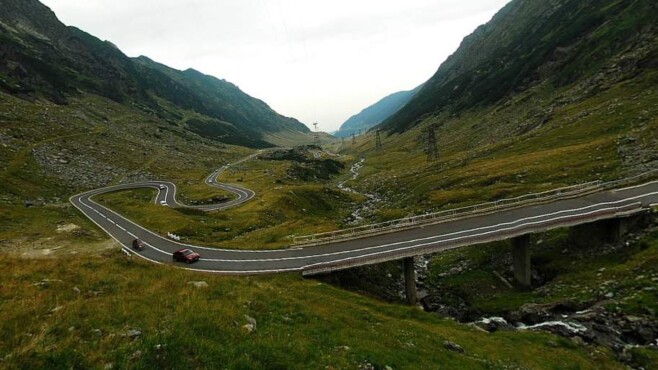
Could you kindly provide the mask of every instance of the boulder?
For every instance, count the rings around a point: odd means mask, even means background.
[[[132,330],[128,330],[125,335],[132,339],[136,339],[140,337],[142,334],[143,333],[139,330],[131,329]]]
[[[197,288],[204,288],[209,286],[207,282],[203,281],[191,281],[187,283]]]
[[[444,341],[443,345],[445,346],[443,347],[451,351],[453,351],[459,353],[463,353],[465,352],[463,348],[459,345],[456,343],[449,341]]]

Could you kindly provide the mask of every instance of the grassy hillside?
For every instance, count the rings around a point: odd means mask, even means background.
[[[73,209],[67,200],[72,194],[110,184],[148,179],[166,179],[177,184],[179,198],[185,202],[202,201],[221,195],[221,191],[209,187],[202,182],[213,170],[251,154],[252,150],[237,146],[219,145],[214,141],[201,138],[180,126],[98,96],[88,95],[70,101],[69,105],[58,105],[44,101],[30,102],[0,93],[0,178],[0,238],[3,250],[20,250],[30,254],[34,246],[49,251],[57,247],[78,249],[76,243],[94,242],[102,246],[108,237]],[[340,192],[332,186],[330,180],[314,179],[316,175],[323,176],[322,160],[312,161],[305,167],[290,161],[255,160],[231,168],[220,179],[230,183],[239,183],[258,192],[255,200],[238,208],[211,214],[201,214],[151,205],[152,192],[122,192],[107,197],[114,207],[162,234],[175,232],[191,240],[216,245],[244,248],[267,248],[288,245],[293,234],[312,232],[316,228],[335,228],[359,197]],[[58,232],[58,226],[77,225],[75,234]],[[307,181],[299,178],[311,174]]]
[[[559,1],[517,0],[509,3],[489,22],[464,39],[458,50],[440,66],[437,72],[405,106],[378,127],[383,129],[382,148],[376,149],[374,134],[363,135],[354,143],[342,143],[337,151],[365,160],[358,179],[347,184],[363,193],[373,194],[382,199],[364,222],[378,221],[547,190],[594,180],[610,180],[658,169],[658,85],[656,3],[649,1]],[[438,158],[427,161],[428,136],[434,130]]]
[[[474,110],[456,117],[443,115],[425,119],[421,124],[401,134],[382,135],[383,146],[381,150],[375,149],[375,140],[372,134],[359,137],[356,144],[344,143],[342,151],[356,157],[364,157],[365,161],[359,180],[347,183],[362,191],[381,195],[385,201],[380,205],[383,218],[423,212],[488,201],[595,180],[610,180],[645,172],[658,167],[658,111],[655,103],[658,98],[658,73],[652,72],[615,85],[596,95],[561,106],[551,107],[549,120],[529,131],[528,126],[545,114],[540,105],[559,98],[566,99],[574,93],[569,87],[557,90],[542,86],[487,109]],[[428,125],[435,125],[438,159],[428,162],[421,139],[426,138]]]
[[[569,367],[583,369],[620,369],[606,350],[578,346],[570,341],[545,334],[502,332],[488,334],[412,308],[385,304],[314,281],[294,276],[232,278],[194,273],[163,266],[157,267],[116,251],[91,258],[70,257],[65,263],[58,259],[27,260],[1,255],[4,274],[0,278],[0,308],[4,314],[0,326],[0,366],[4,368],[104,368],[191,368],[379,368],[410,369],[443,367],[448,368],[522,368],[545,369]],[[456,343],[464,349],[463,354],[446,348],[445,341]],[[192,282],[205,281],[207,286],[195,287]]]

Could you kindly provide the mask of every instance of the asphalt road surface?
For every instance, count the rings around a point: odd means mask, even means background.
[[[201,259],[192,265],[176,264],[187,269],[228,274],[254,274],[298,271],[306,275],[376,263],[519,236],[524,234],[635,214],[658,204],[658,180],[636,186],[584,195],[580,197],[504,210],[494,213],[475,215],[428,225],[349,240],[336,241],[310,247],[291,247],[287,249],[250,251],[212,248],[181,243],[157,234],[135,223],[106,207],[94,202],[93,196],[114,191],[139,188],[154,188],[157,192],[155,202],[164,206],[179,207],[188,207],[177,202],[175,197],[176,187],[173,183],[162,181],[149,181],[140,183],[119,185],[93,190],[71,197],[71,203],[102,229],[121,244],[125,250],[155,263],[172,263],[172,253],[180,248],[188,247],[201,254]],[[217,183],[217,176],[229,166],[224,166],[207,177],[206,183],[235,194],[236,198],[223,204],[191,207],[208,211],[219,210],[240,204],[254,197],[255,192],[239,186]],[[136,251],[131,248],[132,240],[140,238],[146,245],[143,251]]]

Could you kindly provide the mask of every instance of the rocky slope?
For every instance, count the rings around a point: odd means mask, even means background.
[[[0,18],[0,89],[13,95],[27,99],[44,98],[62,105],[84,92],[102,96],[184,127],[204,137],[223,142],[254,147],[266,147],[276,143],[275,136],[308,136],[308,142],[312,141],[307,127],[295,119],[281,116],[260,100],[250,97],[233,84],[192,70],[178,71],[154,62],[144,57],[130,59],[108,41],[104,42],[76,28],[63,25],[49,9],[36,0],[1,0],[2,11]]]

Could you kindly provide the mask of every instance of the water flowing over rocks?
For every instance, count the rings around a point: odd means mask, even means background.
[[[337,187],[341,190],[344,191],[356,194],[363,194],[366,198],[365,202],[359,204],[356,208],[343,222],[347,225],[353,226],[360,224],[370,217],[377,208],[379,203],[381,203],[382,199],[378,194],[361,193],[345,185],[347,180],[338,183]],[[352,175],[349,180],[356,180],[366,158],[361,158],[359,161],[353,164],[349,171]]]
[[[488,332],[494,332],[498,330],[509,330],[514,328],[514,326],[508,323],[504,318],[500,317],[491,317],[489,318],[483,318],[479,320],[472,323],[473,325],[481,328]]]
[[[614,278],[614,266],[592,268],[592,274],[601,281],[593,286],[578,282],[568,282],[570,289],[579,289],[581,294],[588,292],[587,299],[557,297],[542,303],[534,303],[530,299],[539,299],[565,288],[567,283],[548,275],[537,266],[533,271],[533,293],[539,297],[529,299],[526,303],[489,316],[475,307],[451,285],[439,286],[444,279],[453,279],[483,268],[473,255],[463,254],[445,260],[441,272],[431,271],[433,259],[441,255],[427,255],[415,257],[416,283],[419,306],[424,310],[445,317],[449,317],[485,332],[506,331],[544,331],[566,338],[579,346],[601,346],[614,350],[619,360],[630,366],[635,366],[631,349],[638,347],[658,350],[658,322],[655,311],[648,305],[643,303],[631,313],[621,310],[622,305],[641,299],[642,295],[658,291],[658,273],[650,267],[630,277],[631,281],[645,284],[631,288],[623,287],[629,283]],[[321,279],[348,289],[354,290],[389,301],[405,302],[404,270],[399,260],[381,264],[350,269],[333,273]],[[636,243],[641,248],[641,237],[658,229],[658,223],[650,218],[646,222],[639,222],[639,228],[630,230],[624,239],[616,243],[593,243],[585,248],[553,246],[555,255],[587,260],[624,253],[639,252],[623,252]],[[492,274],[498,279],[504,279],[506,283],[503,287],[513,293],[510,253],[500,253],[493,256],[496,266],[510,266],[508,270],[499,270]],[[539,248],[548,248],[546,238],[542,235],[533,243]]]

